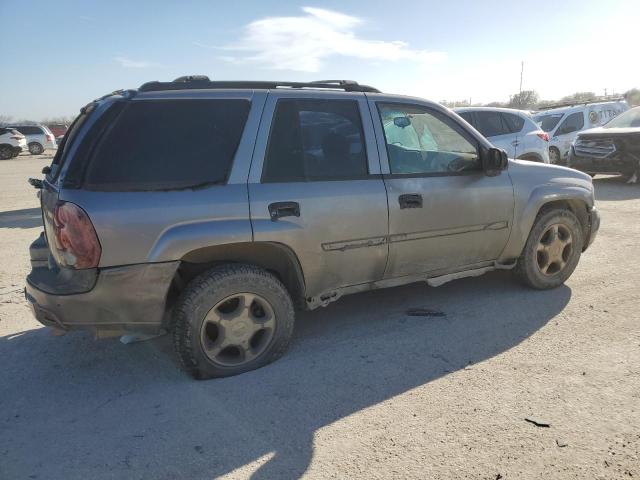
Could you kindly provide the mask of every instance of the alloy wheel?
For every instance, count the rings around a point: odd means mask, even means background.
[[[537,265],[541,273],[548,276],[554,275],[562,271],[566,266],[573,252],[573,240],[572,235],[568,227],[562,224],[553,224],[546,229],[540,238],[536,250],[536,255]]]
[[[223,366],[238,366],[251,361],[256,358],[266,350],[274,335],[276,324],[275,312],[269,302],[262,296],[251,293],[239,293],[228,297],[217,303],[206,315],[201,327],[201,343],[204,351],[211,362]]]

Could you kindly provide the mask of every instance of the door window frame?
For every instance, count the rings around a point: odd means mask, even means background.
[[[485,175],[481,165],[480,155],[483,145],[478,139],[452,116],[435,108],[430,105],[413,101],[404,101],[397,99],[378,99],[374,100],[370,100],[370,111],[372,116],[375,117],[374,124],[383,178],[417,178],[440,177],[457,177],[455,176]],[[478,169],[458,172],[435,172],[413,173],[392,173],[390,167],[385,133],[379,108],[379,104],[395,106],[402,108],[419,108],[431,114],[452,128],[475,147],[478,157]]]
[[[585,125],[584,111],[573,112],[568,114],[564,117],[556,128],[555,132],[553,136],[569,135],[580,131],[584,129]],[[560,130],[569,119],[575,115],[580,115],[582,118],[582,127],[579,128],[570,132],[564,132],[560,133]]]
[[[294,183],[310,183],[380,179],[381,173],[380,161],[375,136],[373,132],[373,124],[365,94],[358,92],[337,92],[306,90],[286,90],[269,91],[267,96],[253,154],[249,175],[249,183],[253,184]],[[363,132],[363,145],[366,157],[368,174],[364,176],[333,178],[325,178],[305,180],[283,180],[282,182],[262,181],[263,175],[266,165],[265,161],[268,150],[272,127],[277,105],[280,99],[287,99],[305,101],[320,100],[327,101],[331,100],[356,101]]]

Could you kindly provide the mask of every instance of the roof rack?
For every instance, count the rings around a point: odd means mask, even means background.
[[[540,111],[572,106],[585,105],[597,103],[612,102],[625,100],[625,96],[613,95],[608,96],[596,97],[591,100],[574,101],[560,102],[544,106],[537,109]]]
[[[171,82],[164,82],[154,81],[143,84],[137,91],[144,92],[171,90],[212,89],[275,89],[280,88],[303,89],[307,88],[314,89],[336,89],[348,92],[362,92],[379,93],[379,90],[373,87],[365,85],[361,85],[352,80],[326,80],[307,82],[256,81],[211,81],[207,76],[201,75],[193,75],[180,77]]]

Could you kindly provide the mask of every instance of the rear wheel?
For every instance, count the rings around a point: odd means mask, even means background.
[[[213,268],[192,281],[182,294],[174,311],[175,319],[174,345],[183,367],[196,379],[231,376],[261,367],[277,359],[285,352],[293,333],[294,313],[291,299],[284,285],[271,273],[250,265],[230,264]]]
[[[44,148],[40,143],[36,142],[31,142],[33,143],[29,143],[28,147],[29,151],[32,155],[38,155],[43,153],[44,152]]]
[[[554,164],[558,164],[559,163],[561,159],[560,152],[556,147],[550,147],[549,150],[549,155],[550,163]]]
[[[9,145],[0,145],[0,160],[4,160],[12,158],[14,152],[13,148]]]
[[[564,209],[544,210],[538,215],[522,253],[517,262],[515,273],[521,281],[532,288],[541,289],[547,289],[554,288],[564,283],[574,271],[578,263],[581,253],[584,240],[580,223],[576,217],[571,211]]]

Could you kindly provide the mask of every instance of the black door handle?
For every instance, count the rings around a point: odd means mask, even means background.
[[[268,208],[269,210],[271,220],[275,221],[283,217],[291,216],[300,217],[300,205],[296,202],[292,202],[288,201],[286,202],[277,202],[269,204]]]
[[[423,204],[423,200],[422,195],[418,194],[403,194],[399,196],[399,201],[400,209],[411,208],[422,208]]]

